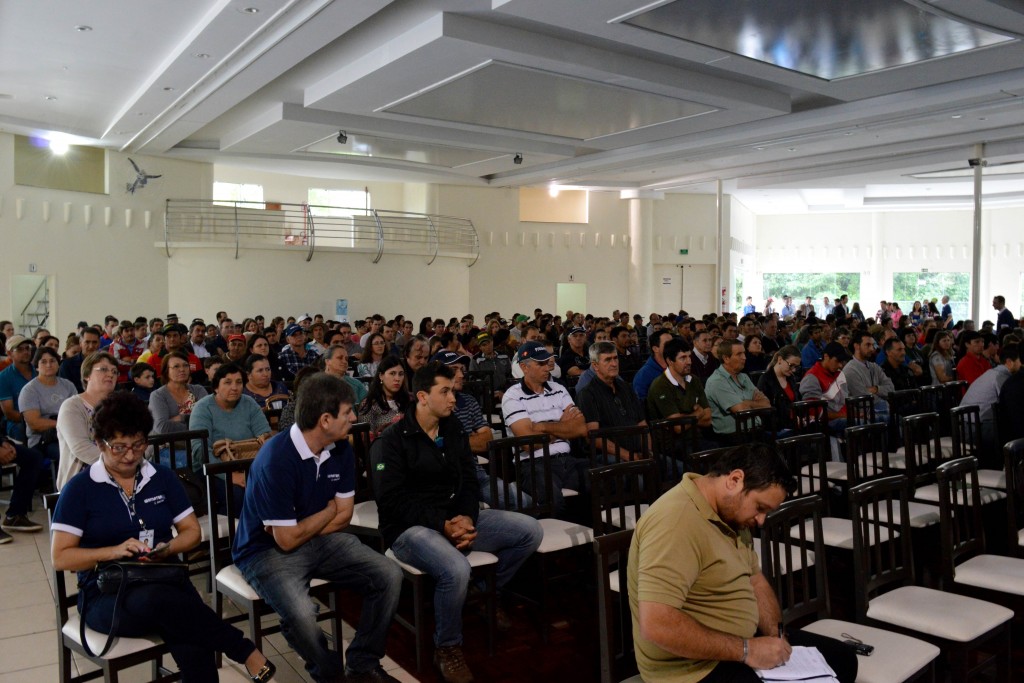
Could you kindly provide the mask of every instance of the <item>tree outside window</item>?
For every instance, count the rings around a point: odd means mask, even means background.
[[[970,274],[965,272],[904,272],[902,273],[893,273],[893,300],[898,302],[903,313],[910,313],[915,300],[923,303],[934,298],[938,300],[936,304],[941,312],[941,298],[945,295],[949,296],[954,320],[961,320],[969,317],[970,284]]]
[[[795,305],[802,304],[806,297],[810,296],[817,312],[821,313],[822,299],[826,296],[834,303],[843,294],[848,295],[850,304],[860,300],[860,273],[763,273],[762,302],[756,302],[759,307],[770,296],[776,301],[775,308],[781,311],[783,295],[787,294],[792,297]]]

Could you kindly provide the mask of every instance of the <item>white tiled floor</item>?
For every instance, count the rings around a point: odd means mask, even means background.
[[[0,546],[0,683],[45,683],[58,681],[58,651],[55,610],[50,580],[49,539],[46,531],[34,534],[12,534],[14,542]],[[291,649],[279,633],[265,639],[263,651],[277,666],[276,683],[299,683],[311,681],[300,658]],[[225,659],[225,666],[221,669],[220,681],[242,683],[248,680],[243,667]],[[141,683],[149,679],[149,664],[123,672],[121,680],[127,683]],[[416,678],[402,669],[389,657],[381,663],[391,675],[403,682],[416,682]],[[73,673],[96,668],[89,662],[76,658]],[[29,516],[36,521],[46,524],[46,516],[37,500],[36,510]],[[353,633],[351,626],[346,624],[343,633],[346,647]],[[74,578],[69,579],[69,587],[74,587]]]

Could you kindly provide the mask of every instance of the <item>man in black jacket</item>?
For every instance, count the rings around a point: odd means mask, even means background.
[[[470,565],[464,553],[474,549],[498,555],[497,584],[499,589],[509,581],[519,567],[539,546],[544,534],[537,520],[521,514],[497,509],[479,510],[479,490],[475,473],[475,459],[458,420],[452,414],[456,401],[453,369],[435,362],[416,371],[412,386],[416,400],[399,423],[386,430],[372,445],[370,454],[383,541],[399,560],[422,570],[435,579],[435,664],[448,683],[470,683],[473,679],[462,653],[462,609],[470,580]]]

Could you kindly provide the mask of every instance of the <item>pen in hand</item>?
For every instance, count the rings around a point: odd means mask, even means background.
[[[784,631],[784,626],[783,622],[779,622],[778,627],[778,635],[780,639],[784,639],[785,638]]]

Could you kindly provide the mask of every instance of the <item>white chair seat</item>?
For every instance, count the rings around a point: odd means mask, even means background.
[[[804,568],[803,561],[803,554],[797,546],[793,545],[788,545],[788,553],[779,555],[779,562],[778,573],[785,574],[789,572],[792,565],[794,571],[798,571]],[[755,543],[754,550],[758,558],[760,566],[764,567],[760,543]],[[813,551],[807,551],[807,567],[813,566],[815,562],[815,557]]]
[[[610,523],[615,527],[627,529],[635,529],[637,518],[634,507],[631,506],[625,509],[625,515],[620,514],[620,510],[616,508],[609,511]],[[649,504],[641,504],[640,509],[641,515],[649,509]],[[622,519],[623,515],[625,518],[625,524]]]
[[[471,551],[466,557],[471,567],[479,567],[497,564],[498,560],[497,556],[491,553],[480,551]],[[405,571],[413,575],[425,575],[425,572],[413,566],[398,559],[389,547],[385,552],[385,556],[395,562]]]
[[[939,438],[940,454],[943,459],[948,459],[953,457],[954,450],[953,449],[953,441],[952,436],[943,436]]]
[[[544,533],[543,539],[537,550],[538,553],[549,553],[583,545],[589,545],[593,540],[593,532],[591,528],[557,519],[538,519]]]
[[[479,455],[476,456],[477,464],[481,466],[486,467],[489,463],[489,459],[483,456]]]
[[[579,492],[575,490],[566,488],[561,488],[561,491],[563,498],[578,496]]]
[[[609,582],[610,588],[613,592],[618,593],[620,588],[619,570],[614,570],[609,573]]]
[[[355,504],[350,522],[350,526],[371,529],[379,529],[379,515],[376,501],[370,500]]]
[[[853,550],[853,528],[851,520],[839,518],[823,517],[822,522],[823,543],[830,547]],[[882,541],[888,541],[892,537],[899,537],[898,532],[892,532],[886,528],[882,528]],[[814,542],[814,528],[808,521],[806,535],[808,542]],[[873,545],[876,541],[874,537],[874,527],[870,527],[871,537],[870,541]]]
[[[229,521],[227,515],[216,515],[218,532],[218,538],[222,539],[227,537],[228,533],[228,523]],[[207,515],[198,519],[201,531],[201,542],[206,543],[209,539],[210,523],[211,517]]]
[[[979,469],[977,472],[979,487],[995,489],[1006,491],[1006,475],[1004,470]]]
[[[149,648],[162,645],[164,641],[156,635],[141,637],[115,637],[110,650],[102,659],[114,659],[140,652]],[[72,611],[61,629],[63,636],[76,643],[81,645],[80,626],[80,616],[76,611]],[[87,627],[85,633],[90,649],[97,653],[101,651],[107,640],[107,635]]]
[[[908,510],[910,517],[909,525],[913,528],[923,528],[940,522],[940,508],[936,505],[908,500]],[[898,505],[893,508],[895,520],[888,520],[888,509],[883,507],[878,508],[883,513],[882,520],[893,523],[897,525],[901,523],[901,512]],[[874,520],[874,508],[870,507],[865,510],[868,517]]]
[[[1024,545],[1024,529],[1019,529],[1017,539],[1018,545]]]
[[[889,464],[891,469],[904,470],[906,469],[906,462],[905,449],[902,445],[893,453],[889,454]]]
[[[871,599],[867,612],[868,618],[956,642],[968,642],[1013,618],[1013,611],[992,603],[968,597],[917,586],[905,586]]]
[[[939,489],[938,484],[933,484],[918,488],[914,492],[913,497],[918,500],[938,503],[939,499]],[[1006,493],[999,490],[981,487],[980,494],[981,505],[984,505],[1002,499],[1006,498]],[[970,503],[973,499],[968,497],[967,502]]]
[[[255,592],[244,578],[239,569],[234,565],[230,565],[218,571],[216,578],[217,584],[227,590],[249,601],[255,601],[261,599],[259,595]]]
[[[238,568],[234,565],[230,565],[219,571],[216,578],[217,584],[249,601],[263,600],[248,583]],[[310,583],[310,589],[328,584],[326,580],[314,578]]]
[[[916,672],[922,669],[939,655],[940,651],[936,646],[918,639],[884,630],[850,622],[828,619],[824,619],[803,627],[805,631],[845,641],[844,634],[848,634],[875,648],[871,656],[859,656],[857,660],[858,664],[857,683],[899,683],[908,679]]]
[[[977,556],[955,567],[955,583],[973,586],[1016,595],[1024,595],[1024,559],[995,555],[986,554]]]

